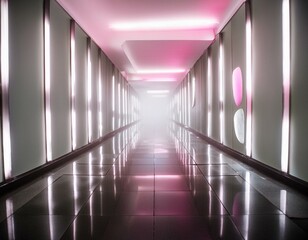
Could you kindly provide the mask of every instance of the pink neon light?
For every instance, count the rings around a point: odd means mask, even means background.
[[[233,90],[233,95],[235,103],[238,107],[240,106],[242,102],[243,92],[243,87],[242,72],[240,67],[238,67],[233,70],[232,78]]]

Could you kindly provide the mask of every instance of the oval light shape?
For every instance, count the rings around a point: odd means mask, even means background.
[[[245,117],[243,109],[238,109],[234,115],[234,126],[235,134],[237,138],[240,143],[244,144],[245,140]]]
[[[242,72],[240,67],[238,67],[234,69],[232,75],[233,93],[234,101],[237,106],[240,106],[241,102],[242,104],[243,91],[243,87]]]

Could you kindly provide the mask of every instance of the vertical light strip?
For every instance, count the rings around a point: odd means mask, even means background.
[[[112,130],[116,129],[115,128],[115,77],[113,74],[112,79]]]
[[[222,34],[220,34],[220,38],[219,55],[219,72],[220,76],[219,77],[219,99],[220,117],[220,142],[223,143],[224,143],[224,59],[223,42],[223,38]]]
[[[98,113],[99,113],[98,119],[99,123],[99,137],[102,137],[103,133],[103,129],[102,114],[102,77],[101,70],[102,72],[101,63],[101,51],[99,54],[99,70],[98,75],[99,87],[98,91],[99,99],[99,109]]]
[[[191,124],[191,111],[192,113],[191,108],[191,90],[190,73],[187,78],[187,92],[188,96],[187,99],[188,99],[187,103],[187,107],[188,121],[188,126],[191,127],[192,127]]]
[[[117,88],[117,93],[118,97],[117,95],[118,99],[117,99],[118,101],[118,128],[121,127],[121,86],[120,82],[119,82],[118,81]],[[120,81],[120,78],[119,80]]]
[[[45,0],[44,5],[45,3],[44,22],[44,70],[45,104],[45,112],[46,144],[46,153],[47,161],[51,161],[52,159],[52,141],[51,120],[51,115],[50,96],[51,78],[50,73],[51,75],[50,68],[50,2],[49,0]]]
[[[196,80],[194,76],[192,79],[192,107],[194,107],[196,103]]]
[[[92,138],[92,111],[91,107],[92,101],[92,72],[91,53],[91,40],[89,37],[87,40],[87,107],[88,115],[87,113],[88,127],[88,142],[91,142]]]
[[[187,103],[187,88],[185,85],[184,90],[184,103],[185,111],[184,115],[185,113],[184,118],[185,116],[184,124],[187,125],[188,123],[188,118]]]
[[[126,119],[125,115],[126,117],[125,104],[125,91],[123,87],[122,88],[122,113],[123,111],[122,120],[122,125],[124,126],[126,123],[125,119]]]
[[[247,2],[246,9],[246,85],[247,115],[246,120],[247,118],[246,127],[246,154],[247,156],[251,156],[252,148],[251,150],[252,138],[252,76],[251,78],[252,72],[252,40],[251,19],[250,10],[250,6]]]
[[[11,170],[11,143],[10,132],[9,109],[9,66],[9,32],[8,0],[1,0],[1,71],[2,109],[2,131],[3,153],[4,175],[5,179],[8,179],[12,177]]]
[[[126,82],[125,80],[124,91],[124,107],[125,111],[124,112],[125,124],[126,126],[128,122],[127,121],[127,113],[128,115],[127,110],[127,101],[128,103],[127,98],[127,87]]]
[[[290,113],[290,56],[290,0],[283,0],[282,7],[282,14],[283,20],[282,18],[283,50],[283,110],[282,131],[281,154],[281,170],[284,172],[288,172],[289,158],[289,135]]]
[[[211,70],[212,66],[211,62],[211,58],[212,57],[208,56],[208,85],[207,89],[208,101],[208,120],[207,133],[208,137],[211,137],[212,132],[212,109],[211,111],[212,105],[212,81],[211,76],[212,78]]]
[[[76,85],[76,66],[75,47],[75,21],[71,19],[70,28],[70,67],[71,95],[71,133],[72,149],[75,150],[76,148],[76,112],[75,107]]]

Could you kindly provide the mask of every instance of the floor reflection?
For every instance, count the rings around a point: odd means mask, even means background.
[[[282,185],[265,177],[186,131],[173,125],[170,132],[165,129],[140,131],[136,126],[121,133],[48,175],[42,180],[40,190],[33,191],[33,197],[28,197],[22,202],[15,203],[13,199],[20,199],[25,189],[0,200],[0,205],[6,212],[6,218],[0,224],[0,239],[151,239],[305,239],[307,236],[304,221],[299,228],[297,221],[287,216],[300,216],[308,219],[308,203],[307,199]],[[302,209],[301,213],[290,203],[297,203]]]

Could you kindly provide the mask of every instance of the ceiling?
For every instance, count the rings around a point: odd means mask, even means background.
[[[57,0],[60,4],[92,38],[101,48],[140,95],[150,90],[173,90],[183,78],[213,40],[215,36],[245,0]]]

